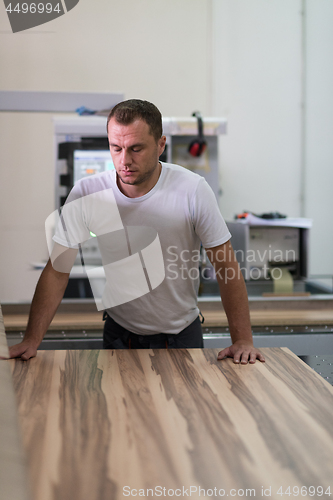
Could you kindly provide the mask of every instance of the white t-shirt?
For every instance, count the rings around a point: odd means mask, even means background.
[[[53,240],[64,246],[77,248],[78,244],[91,238],[91,233],[97,235],[104,268],[109,275],[109,292],[105,301],[107,312],[115,321],[128,330],[141,335],[160,333],[178,334],[198,317],[197,296],[200,279],[198,266],[200,247],[211,248],[227,242],[231,236],[220,212],[214,193],[204,178],[178,165],[162,163],[162,170],[157,183],[147,194],[138,198],[130,198],[124,195],[117,186],[115,170],[104,172],[78,181],[72,190],[62,212],[64,222],[57,227]]]

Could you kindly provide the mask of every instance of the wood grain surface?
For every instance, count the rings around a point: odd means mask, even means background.
[[[29,493],[27,473],[27,463],[23,449],[21,436],[19,431],[16,400],[15,397],[10,366],[8,361],[0,359],[0,496],[1,500],[29,500]],[[8,357],[8,350],[1,310],[0,305],[0,357]]]
[[[4,324],[1,306],[0,304],[0,358],[3,357],[8,357],[8,347],[6,337]]]
[[[322,325],[333,324],[333,310],[313,310],[315,309],[301,310],[297,309],[293,310],[271,310],[258,310],[250,311],[251,321],[252,326],[304,325]],[[52,322],[48,330],[50,332],[54,330],[95,330],[102,331],[104,324],[101,313],[88,312],[90,313],[57,313]],[[221,308],[215,311],[202,309],[202,313],[205,319],[204,327],[210,328],[229,326],[225,312]],[[28,314],[13,315],[15,314],[5,314],[4,319],[7,332],[20,330],[24,333],[28,319]]]
[[[277,493],[280,487],[285,491],[289,487],[330,487],[333,495],[333,387],[287,349],[262,349],[267,362],[241,366],[228,359],[217,361],[218,349],[86,351],[39,351],[37,357],[27,362],[10,360],[24,445],[28,458],[29,473],[33,490],[33,500],[116,500],[134,496],[207,498],[217,487],[215,498],[224,490],[226,496],[243,497],[250,488],[252,498],[270,497],[274,499],[288,498]],[[301,498],[316,498],[305,489]]]

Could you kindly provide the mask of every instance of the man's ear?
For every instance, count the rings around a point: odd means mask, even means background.
[[[162,154],[165,148],[166,142],[166,136],[162,136],[159,140],[158,144],[159,148],[159,157]]]

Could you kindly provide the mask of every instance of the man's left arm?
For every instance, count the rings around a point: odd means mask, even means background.
[[[233,357],[234,362],[243,364],[254,363],[258,359],[263,362],[265,359],[261,352],[253,346],[253,341],[250,320],[247,292],[245,282],[231,244],[230,241],[216,247],[205,249],[208,257],[215,269],[217,279],[219,286],[221,298],[227,317],[232,341],[232,345],[219,352],[218,359],[226,357]]]

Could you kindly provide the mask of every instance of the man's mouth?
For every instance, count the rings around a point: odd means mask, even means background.
[[[131,175],[135,173],[137,171],[133,170],[124,170],[122,171],[123,175]]]

